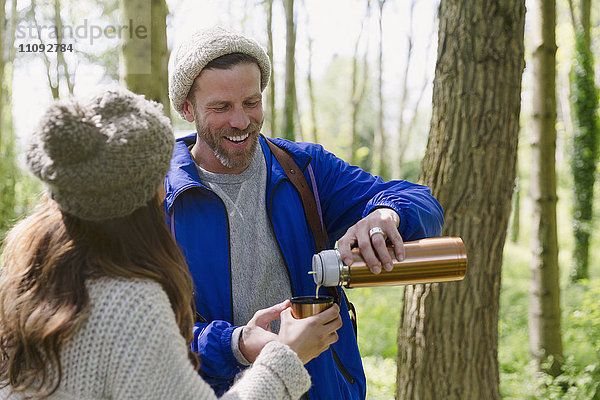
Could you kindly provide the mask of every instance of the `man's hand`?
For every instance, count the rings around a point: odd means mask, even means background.
[[[392,259],[387,251],[386,240],[388,237],[394,248],[396,259],[400,261],[404,260],[405,254],[403,240],[397,229],[400,223],[400,219],[397,213],[393,210],[389,208],[378,208],[349,228],[343,237],[338,240],[338,250],[345,265],[351,265],[353,261],[351,249],[353,246],[358,245],[362,256],[371,271],[375,274],[380,274],[382,266],[387,271],[392,270]]]
[[[251,363],[255,361],[264,346],[268,343],[277,339],[277,335],[270,331],[270,322],[279,318],[281,312],[290,306],[289,299],[285,301],[269,308],[257,311],[249,322],[243,327],[238,346],[245,358]]]

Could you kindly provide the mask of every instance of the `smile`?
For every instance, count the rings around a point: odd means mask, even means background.
[[[224,137],[228,140],[236,143],[240,143],[246,140],[250,135],[250,133],[247,133],[247,134],[240,136]]]

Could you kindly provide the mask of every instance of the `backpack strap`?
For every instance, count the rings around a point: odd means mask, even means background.
[[[289,153],[275,144],[269,139],[263,136],[272,153],[276,159],[283,168],[288,178],[300,195],[303,206],[305,216],[311,231],[317,252],[330,248],[325,226],[320,213],[320,203],[318,205],[315,197],[318,196],[316,186],[311,168],[311,179],[315,193],[310,190],[308,183],[302,171]],[[354,306],[348,299],[342,288],[338,291],[336,287],[327,287],[327,291],[334,299],[336,303],[340,304],[340,292],[344,296],[351,318],[355,335],[357,334],[356,312]]]

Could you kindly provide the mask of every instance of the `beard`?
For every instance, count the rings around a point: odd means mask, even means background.
[[[237,128],[213,130],[196,121],[196,126],[199,138],[205,142],[222,165],[228,168],[244,168],[250,165],[254,156],[258,143],[258,136],[262,127],[262,121],[259,123],[255,122],[251,122],[248,127],[242,130]],[[251,142],[246,148],[240,149],[227,149],[222,145],[223,136],[231,137],[234,136],[243,136],[249,133],[249,137],[246,140]]]

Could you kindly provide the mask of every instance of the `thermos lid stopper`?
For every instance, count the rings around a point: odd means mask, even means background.
[[[334,249],[322,251],[314,255],[312,261],[313,278],[316,284],[320,284],[327,287],[332,286],[338,286],[340,283],[340,269],[341,263],[338,251]]]

